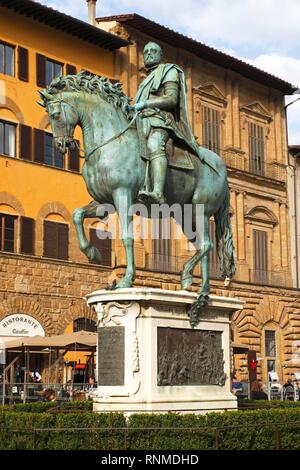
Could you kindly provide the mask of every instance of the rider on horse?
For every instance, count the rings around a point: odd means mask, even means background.
[[[197,144],[188,119],[186,99],[186,85],[184,73],[176,64],[161,64],[162,50],[158,44],[150,42],[144,47],[144,61],[148,74],[146,78],[141,84],[135,98],[135,105],[129,108],[135,111],[141,111],[137,120],[137,127],[141,148],[141,155],[149,159],[151,164],[150,169],[153,188],[151,192],[143,190],[139,192],[140,199],[161,204],[165,202],[164,189],[168,164],[166,150],[166,144],[171,136],[179,145],[198,157],[216,171],[212,162],[208,160],[207,156]]]

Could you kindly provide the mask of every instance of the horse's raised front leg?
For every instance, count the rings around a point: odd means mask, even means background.
[[[97,212],[98,207],[99,208],[100,204],[95,201],[91,201],[89,204],[81,208],[76,208],[73,213],[73,221],[75,226],[78,239],[79,245],[80,250],[86,255],[89,260],[101,263],[102,259],[101,255],[99,251],[96,247],[92,246],[90,242],[87,238],[85,232],[83,224],[85,218],[93,218],[98,217]]]
[[[130,190],[126,188],[118,188],[113,194],[114,205],[119,216],[121,231],[122,241],[125,249],[126,257],[126,269],[124,277],[117,283],[116,288],[126,288],[131,287],[135,278],[134,246],[133,229],[133,216],[128,213],[132,204],[133,199],[132,194]]]

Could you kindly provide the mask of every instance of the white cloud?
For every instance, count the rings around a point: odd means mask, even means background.
[[[243,57],[238,57],[241,59],[261,69],[285,80],[300,88],[300,59],[275,53],[270,54],[264,54],[260,55],[254,59],[250,59]],[[291,144],[300,144],[300,100],[294,104],[288,105],[287,110],[289,142]],[[286,103],[289,103],[297,99],[300,95],[297,94],[286,98]]]
[[[97,7],[97,16],[103,16],[111,14],[130,13],[136,12],[189,35],[201,41],[217,46],[221,44],[236,48],[242,47],[246,50],[252,50],[256,48],[269,52],[279,50],[285,53],[290,50],[298,48],[300,37],[299,19],[300,15],[300,0],[285,0],[284,5],[282,0],[163,0],[99,0]],[[87,9],[86,0],[40,0],[40,2],[71,14],[85,19]]]
[[[282,0],[183,0],[146,0],[99,0],[97,6],[97,16],[126,13],[138,13],[185,34],[254,65],[257,67],[300,87],[300,30],[299,26],[300,10],[300,0],[285,0],[284,5]],[[42,3],[84,20],[87,20],[87,5],[85,0],[38,0]],[[300,144],[300,101],[294,105],[288,106],[289,136],[290,143]]]

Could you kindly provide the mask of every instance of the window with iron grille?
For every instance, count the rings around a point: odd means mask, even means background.
[[[265,330],[265,355],[268,357],[276,357],[276,332],[273,330]]]
[[[16,252],[16,228],[17,218],[18,217],[4,214],[0,214],[0,251],[12,252]]]
[[[220,113],[220,112],[212,108],[206,106],[202,106],[202,128],[203,146],[217,153],[220,153],[221,143]]]
[[[96,332],[97,330],[97,325],[95,321],[84,317],[83,317],[73,321],[73,332],[83,331]]]
[[[4,43],[0,42],[0,73],[5,74],[10,76],[14,76],[15,74],[15,49],[14,47]]]
[[[264,136],[264,127],[260,126],[253,123],[249,123],[249,147],[250,171],[256,174],[264,176],[265,145]]]
[[[0,121],[0,154],[9,156],[14,157],[16,156],[16,125],[4,121]]]

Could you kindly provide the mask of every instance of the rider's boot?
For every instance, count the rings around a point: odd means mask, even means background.
[[[166,202],[164,194],[164,189],[168,164],[167,159],[165,155],[160,155],[152,160],[150,169],[151,173],[151,177],[153,185],[153,191],[149,192],[145,191],[140,191],[139,197],[148,199],[152,203],[162,204]]]

